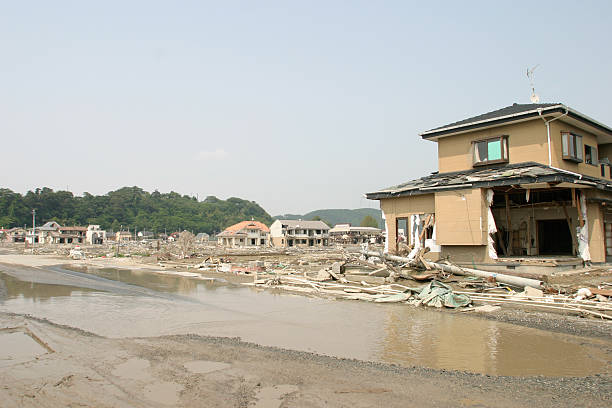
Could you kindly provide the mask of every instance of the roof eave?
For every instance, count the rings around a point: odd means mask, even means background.
[[[404,197],[418,195],[430,194],[440,191],[448,191],[452,186],[452,190],[456,190],[476,188],[487,188],[514,185],[528,184],[536,182],[549,183],[574,182],[580,180],[576,177],[568,174],[552,174],[554,175],[534,176],[523,176],[500,179],[500,180],[477,181],[460,185],[448,186],[442,185],[436,188],[417,189],[413,189],[405,191],[383,192],[366,193],[366,198],[373,200]],[[606,183],[600,182],[596,179],[592,179],[593,188],[603,190],[612,191],[612,186]]]
[[[528,111],[477,121],[467,123],[459,125],[445,127],[443,128],[430,130],[419,134],[423,139],[430,140],[435,140],[440,137],[485,127],[500,125],[500,124],[534,118],[540,116],[540,113],[554,113],[556,112],[565,113],[565,111],[570,109],[562,104],[561,104],[548,107],[535,109]]]
[[[552,106],[543,108],[532,109],[532,110],[504,116],[472,122],[454,126],[449,126],[444,128],[427,131],[419,134],[423,139],[430,140],[436,140],[441,137],[453,135],[487,127],[497,126],[502,124],[533,119],[538,117],[542,114],[559,113],[568,113],[568,116],[579,121],[589,125],[600,131],[612,136],[612,129],[602,123],[567,106],[562,104]]]

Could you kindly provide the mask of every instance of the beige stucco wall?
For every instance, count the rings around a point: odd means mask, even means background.
[[[473,245],[469,246],[455,245],[442,245],[441,257],[444,258],[448,257],[451,262],[464,264],[467,263],[471,264],[474,263],[485,263],[492,262],[488,255],[487,245]]]
[[[587,206],[587,216],[589,236],[589,250],[592,262],[605,262],[605,244],[604,240],[605,238],[603,222],[603,216],[600,204],[590,203]]]
[[[472,142],[497,136],[508,135],[509,164],[532,161],[548,165],[548,152],[547,131],[544,122],[539,118],[528,121],[471,132],[464,134],[445,137],[438,140],[438,164],[440,173],[464,170],[473,168],[473,146]],[[583,163],[576,163],[562,159],[562,132],[573,132],[582,136],[583,146],[588,145],[598,148],[598,156],[612,158],[612,144],[598,146],[596,135],[559,120],[550,123],[551,143],[551,162],[552,166],[594,177],[602,178],[599,166]]]
[[[599,158],[608,158],[611,162],[612,160],[612,143],[607,143],[609,144],[600,144],[599,147]]]
[[[433,213],[435,209],[435,206],[434,193],[428,194],[404,197],[381,199],[380,203],[382,211],[386,214],[392,214],[397,218],[408,217],[412,214],[422,214]]]
[[[437,245],[487,245],[487,212],[486,200],[482,189],[465,189],[459,190],[439,192],[435,193],[435,210],[437,233]]]
[[[385,215],[388,233],[387,237],[388,241],[389,252],[393,253],[397,252],[397,240],[396,227],[398,218],[407,218],[414,214],[427,214],[434,213],[435,209],[435,204],[434,193],[430,194],[402,197],[382,199],[380,201],[381,209]]]
[[[442,138],[438,140],[438,164],[440,173],[464,170],[473,168],[473,159],[472,142],[478,140],[497,136],[508,135],[509,163],[518,163],[532,161],[548,164],[547,132],[543,121],[539,119],[482,130]]]
[[[596,136],[590,133],[564,122],[561,119],[550,123],[551,140],[552,166],[594,177],[601,178],[600,169],[598,165],[592,165],[584,163],[576,163],[567,160],[563,160],[562,155],[562,132],[573,132],[578,135],[582,136],[583,148],[583,157],[584,155],[584,145],[588,145],[598,148]]]
[[[285,243],[284,242],[284,238],[282,237],[272,237],[271,236],[270,241],[273,247],[283,247],[287,244]]]

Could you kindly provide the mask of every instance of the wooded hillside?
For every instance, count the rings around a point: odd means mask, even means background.
[[[125,187],[97,197],[86,192],[81,198],[68,191],[54,191],[47,187],[27,192],[24,196],[9,189],[0,189],[0,227],[7,228],[26,225],[31,228],[32,220],[31,209],[36,208],[36,224],[40,225],[53,219],[62,225],[77,225],[100,224],[102,228],[116,231],[127,228],[157,232],[171,232],[185,229],[199,232],[216,233],[235,223],[253,218],[268,225],[273,221],[269,214],[255,202],[233,197],[223,201],[211,195],[201,202],[194,197],[174,193],[147,192],[138,187]]]

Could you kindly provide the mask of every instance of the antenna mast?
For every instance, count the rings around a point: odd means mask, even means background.
[[[530,99],[532,103],[539,103],[540,99],[539,94],[538,96],[535,92],[534,79],[534,73],[535,69],[540,65],[538,63],[537,65],[530,69],[528,67],[527,72],[527,76],[530,82],[531,92],[532,90],[531,94]]]

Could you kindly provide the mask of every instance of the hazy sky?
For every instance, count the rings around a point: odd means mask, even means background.
[[[515,103],[528,103],[530,90],[525,68],[540,64],[535,73],[536,89],[544,102],[562,102],[608,125],[612,125],[612,33],[610,1],[447,2],[369,1],[210,1],[0,1],[0,186],[22,192],[42,186],[100,195],[123,186],[137,185],[147,190],[224,198],[235,196],[256,201],[273,215],[324,208],[378,207],[378,202],[365,200],[362,194],[437,171],[435,143],[420,140],[418,132]]]

